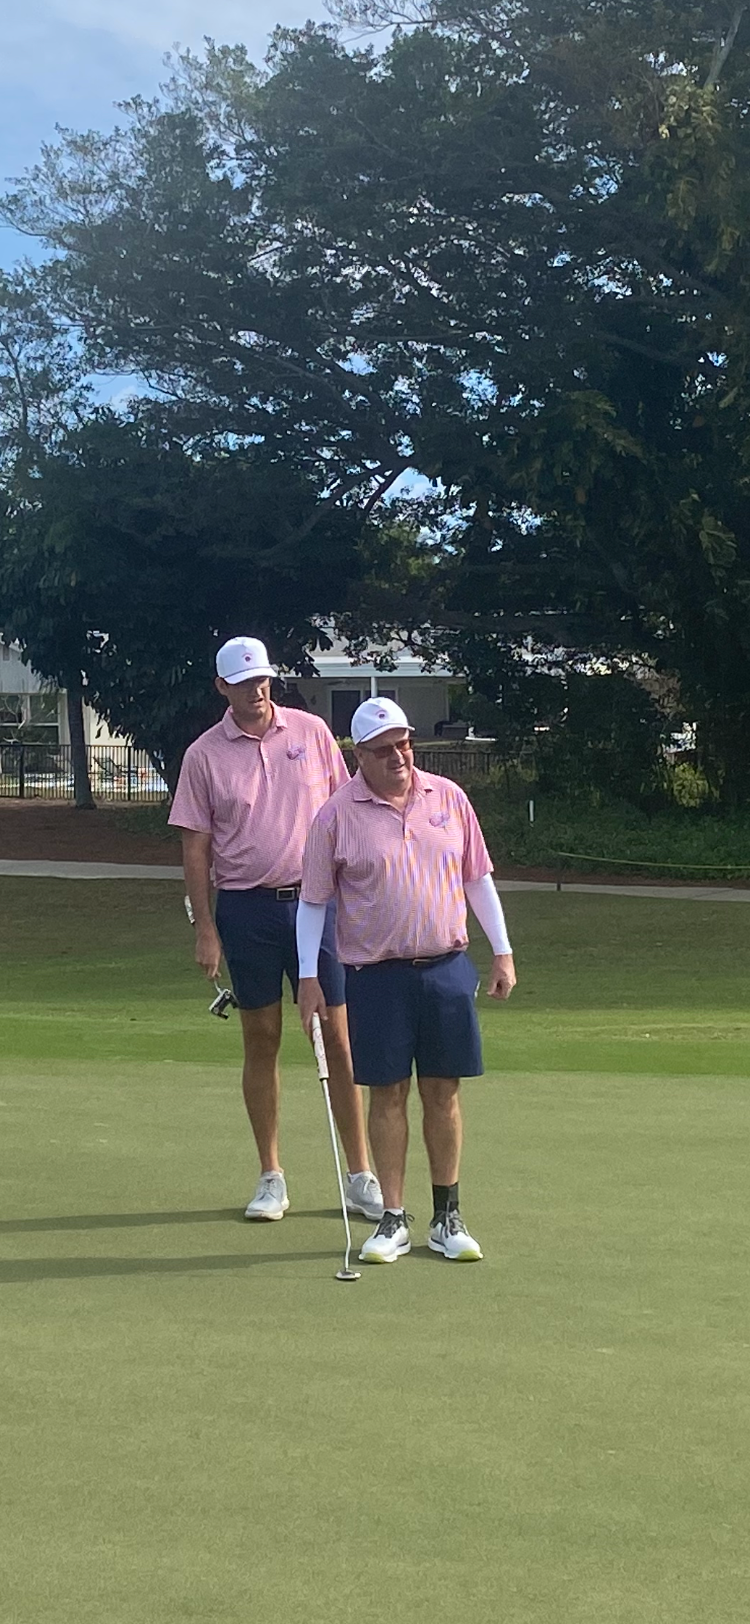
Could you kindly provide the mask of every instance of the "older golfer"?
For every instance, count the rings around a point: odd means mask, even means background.
[[[423,1108],[423,1129],[432,1178],[433,1212],[427,1244],[450,1260],[474,1261],[483,1255],[460,1215],[458,1182],[462,1132],[459,1078],[483,1073],[475,1000],[479,977],[467,953],[466,897],[490,942],[494,956],[487,992],[493,997],[506,1000],[515,984],[515,971],[501,907],[491,875],[492,865],[475,815],[465,793],[450,780],[414,769],[408,717],[392,700],[369,699],[356,710],[351,726],[359,770],[351,781],[340,786],[315,817],[306,844],[297,930],[300,965],[299,1010],[308,1034],[314,1012],[331,1019],[317,965],[328,905],[336,898],[338,955],[346,967],[346,994],[356,1083],[370,1088],[370,1140],[383,1194],[385,1213],[359,1255],[363,1262],[389,1263],[410,1250],[410,1234],[403,1200],[408,1133],[407,1101],[414,1064]]]
[[[169,821],[182,830],[185,881],[196,919],[196,960],[209,978],[217,977],[223,948],[240,1011],[244,1042],[243,1092],[260,1160],[260,1182],[244,1213],[247,1219],[280,1220],[289,1206],[285,1176],[279,1160],[279,1057],[282,985],[285,972],[296,997],[298,973],[294,932],[305,839],[313,818],[334,790],[350,781],[343,757],[323,720],[298,710],[276,707],[269,696],[273,670],[263,643],[255,639],[237,636],[218,651],[216,686],[229,705],[222,720],[199,737],[186,751]],[[361,1098],[353,1085],[345,1006],[344,974],[335,954],[333,909],[321,918],[320,981],[329,1010],[327,1033],[332,1104],[348,1161],[347,1206],[375,1220],[383,1213],[380,1189],[369,1168]],[[211,869],[217,891],[215,923],[211,899]]]

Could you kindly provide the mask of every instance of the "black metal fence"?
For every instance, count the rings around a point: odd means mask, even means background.
[[[0,798],[73,800],[72,747],[41,744],[22,744],[14,741],[0,744]],[[94,745],[87,748],[88,765],[93,793],[98,800],[145,802],[157,802],[167,796],[167,787],[145,752],[126,745]],[[415,745],[415,764],[424,771],[440,774],[461,783],[488,776],[497,759],[490,747],[448,743],[441,745]],[[351,771],[357,766],[351,750],[344,750]]]
[[[0,744],[0,798],[73,800],[73,777],[72,754],[70,745],[23,744],[15,742]],[[167,787],[145,752],[126,745],[94,745],[87,748],[88,765],[93,793],[100,800],[147,802],[159,801],[167,795]]]

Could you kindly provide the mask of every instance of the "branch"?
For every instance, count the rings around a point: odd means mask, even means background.
[[[370,496],[363,509],[363,517],[367,519],[373,509],[399,477],[406,471],[411,464],[411,459],[403,459],[393,471],[389,472]]]
[[[743,0],[743,3],[737,4],[731,21],[725,34],[718,33],[711,64],[704,86],[705,89],[715,89],[725,64],[732,50],[744,14],[748,8],[748,0]]]
[[[7,355],[15,380],[18,394],[21,413],[22,435],[25,451],[28,455],[29,441],[29,413],[28,400],[19,362],[11,345],[3,333],[0,337],[0,345]]]

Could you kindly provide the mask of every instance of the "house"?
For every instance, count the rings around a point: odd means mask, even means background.
[[[322,717],[338,738],[349,736],[353,712],[365,698],[378,693],[395,700],[405,711],[419,739],[432,740],[449,718],[449,689],[457,680],[445,666],[425,673],[419,660],[406,651],[393,649],[394,670],[381,673],[371,662],[358,663],[345,653],[342,643],[334,641],[332,649],[312,653],[319,675],[307,678],[286,676],[279,703],[297,704]],[[0,641],[0,742],[25,737],[29,742],[67,745],[70,741],[66,693],[50,685],[21,660],[19,648]],[[84,705],[84,728],[87,745],[126,746],[128,740],[111,732],[107,724],[89,707]]]
[[[22,739],[53,747],[70,744],[66,694],[41,678],[31,667],[23,662],[18,645],[5,643],[0,637],[0,742]],[[128,741],[112,734],[108,726],[91,707],[84,705],[84,731],[87,744],[122,744]]]
[[[324,719],[337,738],[350,735],[352,714],[363,700],[377,694],[392,699],[402,707],[420,739],[433,739],[437,730],[449,720],[450,688],[458,680],[447,667],[441,666],[430,672],[425,672],[420,661],[408,651],[393,649],[393,670],[379,671],[371,661],[359,663],[344,652],[343,644],[333,639],[333,647],[326,651],[315,649],[312,656],[319,674],[313,678],[288,677],[286,681],[287,703],[302,700],[306,708]]]

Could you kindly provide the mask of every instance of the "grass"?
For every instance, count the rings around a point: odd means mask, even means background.
[[[5,995],[0,1023],[0,1085],[8,1169],[2,1224],[5,1624],[237,1624],[272,1616],[287,1624],[344,1624],[361,1612],[422,1624],[444,1615],[467,1624],[745,1624],[748,1580],[746,1411],[750,1317],[747,1306],[746,973],[750,912],[745,906],[528,893],[507,898],[523,981],[510,1007],[483,1009],[488,1077],[466,1086],[465,1208],[487,1252],[481,1267],[451,1270],[422,1246],[429,1192],[416,1132],[409,1185],[419,1247],[394,1270],[372,1270],[347,1294],[333,1281],[341,1241],[322,1104],[303,1041],[290,1018],[285,1039],[284,1151],[294,1205],[284,1224],[249,1228],[237,1216],[254,1178],[237,1086],[238,1024],[209,1021],[176,885],[29,881],[0,879]]]

